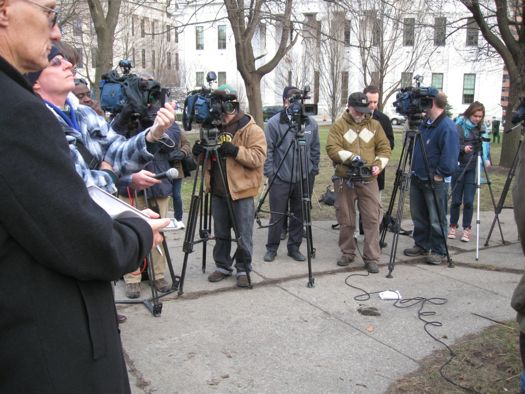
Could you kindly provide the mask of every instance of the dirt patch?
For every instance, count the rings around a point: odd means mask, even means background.
[[[389,387],[387,393],[463,393],[467,392],[490,393],[519,393],[519,384],[522,367],[519,351],[519,329],[515,322],[511,321],[501,325],[494,325],[484,330],[480,333],[466,336],[451,347],[456,356],[442,369],[443,374],[451,381],[467,389],[462,389],[449,382],[441,376],[440,369],[450,358],[450,353],[446,350],[437,352],[422,360],[420,368],[415,372],[404,377]]]

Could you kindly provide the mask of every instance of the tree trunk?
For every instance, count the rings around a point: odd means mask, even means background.
[[[248,79],[245,79],[245,85],[248,99],[249,107],[249,113],[254,117],[255,121],[260,127],[264,127],[263,113],[262,109],[261,86],[261,79],[259,75],[253,72]]]

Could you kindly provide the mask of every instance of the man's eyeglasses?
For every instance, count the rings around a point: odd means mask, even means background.
[[[33,1],[29,0],[25,0],[25,1],[34,5],[44,10],[48,18],[49,26],[51,28],[52,28],[57,24],[58,18],[58,14],[59,16],[58,10],[53,9],[45,6]]]
[[[57,55],[58,56],[53,57],[49,63],[50,66],[57,67],[61,66],[63,62],[69,61],[61,56]],[[72,66],[71,69],[71,70],[74,76],[75,75],[77,70],[76,68]]]

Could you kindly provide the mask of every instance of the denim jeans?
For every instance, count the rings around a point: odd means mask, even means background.
[[[251,267],[253,247],[253,227],[255,212],[255,207],[253,197],[246,198],[232,201],[232,207],[238,230],[237,248],[235,254],[235,266],[237,274],[246,272],[246,270],[251,271]],[[216,196],[212,196],[212,210],[215,238],[215,245],[213,249],[213,257],[218,271],[227,274],[232,271],[233,259],[231,255],[231,243],[232,245],[231,231],[233,227],[233,222],[229,212],[226,198]]]
[[[463,229],[470,228],[473,215],[473,205],[476,189],[476,168],[468,169],[463,173],[463,168],[458,168],[452,179],[452,200],[450,210],[450,225],[457,226],[459,218],[461,204],[463,203],[463,212],[462,225]]]
[[[411,215],[414,225],[413,237],[416,245],[435,254],[446,255],[445,240],[443,235],[446,225],[445,198],[446,200],[446,187],[444,182],[433,182],[434,187],[437,200],[437,208],[434,199],[431,186],[427,181],[422,181],[418,178],[412,175],[410,189],[410,207]]]
[[[173,189],[172,194],[173,202],[174,216],[176,220],[181,221],[183,216],[183,204],[181,194],[182,177],[177,179],[173,180]]]

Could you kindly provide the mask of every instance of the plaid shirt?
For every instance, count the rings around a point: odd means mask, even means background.
[[[73,128],[48,104],[49,109],[53,112],[63,127],[70,148],[71,156],[74,162],[77,173],[81,176],[87,186],[95,185],[111,193],[116,192],[116,187],[110,175],[104,171],[90,169],[81,154],[76,144],[80,140],[87,149],[99,162],[106,161],[111,165],[117,177],[134,173],[143,168],[145,164],[152,160],[153,156],[147,149],[145,137],[146,130],[127,140],[112,129],[104,119],[88,106],[79,105],[74,110],[80,131]]]

